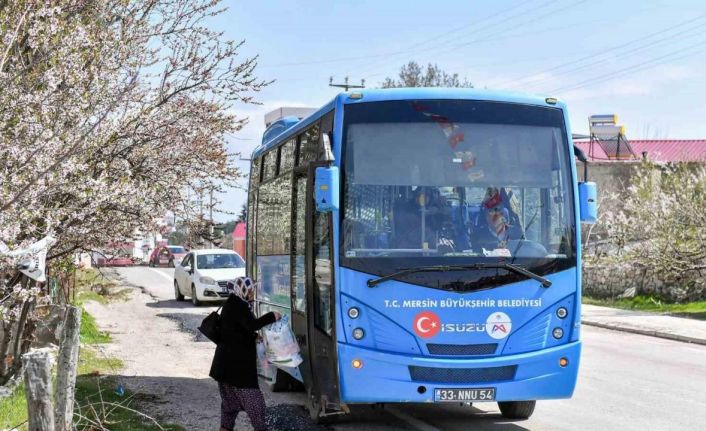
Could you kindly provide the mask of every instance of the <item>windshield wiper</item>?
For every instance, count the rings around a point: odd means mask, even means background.
[[[447,265],[427,266],[403,269],[388,275],[373,279],[367,280],[367,286],[371,288],[376,286],[384,281],[408,274],[420,272],[441,272],[467,270],[494,269],[505,269],[523,275],[528,278],[533,279],[541,283],[543,287],[547,288],[551,286],[552,282],[546,278],[541,276],[522,267],[514,264],[502,262],[503,263],[480,263],[464,265]]]

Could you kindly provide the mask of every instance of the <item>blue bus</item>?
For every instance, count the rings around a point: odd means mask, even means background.
[[[580,356],[580,308],[581,286],[580,223],[596,220],[596,184],[578,181],[573,147],[566,106],[556,99],[469,89],[409,88],[342,93],[306,119],[282,118],[267,128],[261,145],[253,152],[248,195],[247,274],[258,282],[256,305],[258,314],[276,310],[288,316],[304,360],[297,368],[281,364],[261,370],[273,390],[284,390],[297,381],[305,386],[310,414],[315,419],[348,412],[353,404],[497,402],[504,417],[519,419],[530,417],[538,399],[571,398],[576,382]]]

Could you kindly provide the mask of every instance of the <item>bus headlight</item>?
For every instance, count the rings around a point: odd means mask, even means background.
[[[553,337],[556,339],[561,339],[563,336],[564,332],[562,328],[556,327],[552,332]]]
[[[560,319],[564,319],[568,314],[568,310],[564,307],[561,307],[557,309],[556,314]]]
[[[360,313],[359,309],[356,307],[350,307],[348,311],[348,315],[351,319],[355,319],[359,317]]]
[[[361,328],[355,328],[353,331],[353,338],[357,340],[361,340],[364,336],[364,330]]]

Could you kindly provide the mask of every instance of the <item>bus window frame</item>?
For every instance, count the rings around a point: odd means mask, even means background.
[[[307,166],[301,167],[297,166],[292,169],[292,201],[291,216],[292,222],[290,225],[290,236],[295,240],[291,242],[290,252],[290,296],[292,305],[291,308],[292,312],[304,316],[308,315],[307,301],[308,289],[306,288],[307,278],[307,265],[306,261],[308,241],[309,241],[307,227],[308,200],[306,199],[308,191],[309,183],[308,172],[309,170]],[[303,207],[304,215],[303,219],[304,221],[304,252],[304,282],[305,286],[304,295],[305,306],[303,311],[296,307],[294,302],[297,298],[296,291],[297,287],[293,280],[294,274],[291,269],[296,266],[297,246],[297,241],[298,235],[294,233],[297,228],[296,223],[297,195],[297,180],[302,177],[307,179],[304,190],[305,202]]]

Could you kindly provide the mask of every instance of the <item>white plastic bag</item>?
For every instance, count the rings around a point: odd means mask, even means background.
[[[258,340],[256,343],[257,361],[259,374],[264,376],[267,378],[271,378],[276,370],[273,364],[268,361],[266,354],[266,348],[263,340]]]
[[[296,367],[303,362],[300,352],[298,344],[289,325],[288,316],[285,315],[278,321],[263,328],[266,354],[267,360],[274,364],[289,367]]]

